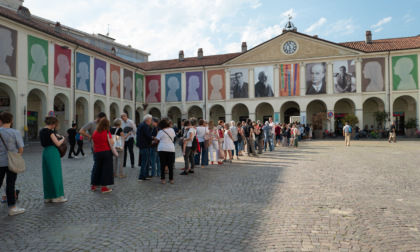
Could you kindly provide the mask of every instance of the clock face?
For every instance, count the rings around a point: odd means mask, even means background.
[[[297,48],[297,44],[293,41],[288,41],[284,43],[283,47],[283,51],[287,54],[292,54],[296,52]]]

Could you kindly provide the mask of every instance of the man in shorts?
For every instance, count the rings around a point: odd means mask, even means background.
[[[396,142],[396,128],[395,123],[394,121],[390,127],[389,139],[389,143],[391,143],[391,138],[395,144]]]

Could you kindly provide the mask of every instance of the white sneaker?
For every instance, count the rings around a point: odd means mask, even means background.
[[[25,209],[24,208],[14,207],[12,208],[10,208],[9,211],[8,215],[11,216],[21,214],[25,212]]]
[[[67,199],[62,196],[61,197],[53,199],[52,200],[53,203],[63,203],[68,201],[68,199]]]
[[[51,203],[52,201],[52,199],[44,199],[44,203]]]
[[[75,159],[78,159],[78,156],[74,156]]]

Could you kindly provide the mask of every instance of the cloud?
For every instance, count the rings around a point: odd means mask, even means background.
[[[328,24],[328,29],[325,30],[328,32],[325,32],[322,34],[326,36],[334,34],[335,35],[341,35],[339,36],[353,34],[357,28],[352,18],[347,19],[339,20],[329,25]]]
[[[289,18],[290,15],[293,19],[294,18],[297,16],[297,13],[293,11],[295,10],[292,8],[288,10],[281,13],[280,16],[281,19],[280,24],[286,24],[288,22]]]
[[[382,25],[387,23],[391,21],[392,19],[392,17],[387,17],[385,18],[384,18],[379,21],[374,25],[370,26],[373,28],[376,28],[382,26]]]
[[[258,0],[257,0],[253,3],[251,3],[251,9],[256,9],[262,6],[263,4]]]
[[[279,25],[275,25],[267,27],[265,27],[264,23],[262,18],[261,17],[256,19],[251,19],[245,27],[244,27],[241,38],[241,41],[247,42],[248,47],[249,49],[276,36],[281,34],[283,29],[283,27]]]
[[[411,15],[409,13],[407,14],[403,17],[403,20],[407,23],[411,22],[412,21],[416,19],[413,17],[411,17]]]
[[[310,33],[314,31],[316,29],[320,27],[326,22],[326,18],[322,17],[315,23],[313,24],[308,28],[306,29],[305,30],[306,33]]]
[[[376,31],[376,33],[381,31],[382,29],[383,31],[383,27],[380,27],[374,30],[375,33]]]

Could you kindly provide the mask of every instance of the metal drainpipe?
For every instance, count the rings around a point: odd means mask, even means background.
[[[136,124],[136,116],[137,112],[136,103],[136,87],[137,89],[136,84],[136,74],[139,68],[137,67],[134,73],[134,80],[133,78],[134,90],[133,94],[134,100],[134,110],[135,108],[134,115],[134,124]],[[139,114],[139,118],[140,120],[140,116]]]
[[[206,113],[207,109],[207,90],[205,85],[204,85],[206,82],[206,74],[205,67],[203,64],[203,83],[202,83],[204,91],[204,108],[203,119],[206,120],[210,120],[207,117]]]
[[[79,46],[78,44],[73,52],[74,58],[73,57],[74,61],[73,63],[74,65],[74,77],[73,94],[73,106],[74,112],[73,119],[73,123],[76,123],[76,92],[77,78],[77,74],[76,57],[76,50],[77,50]]]

